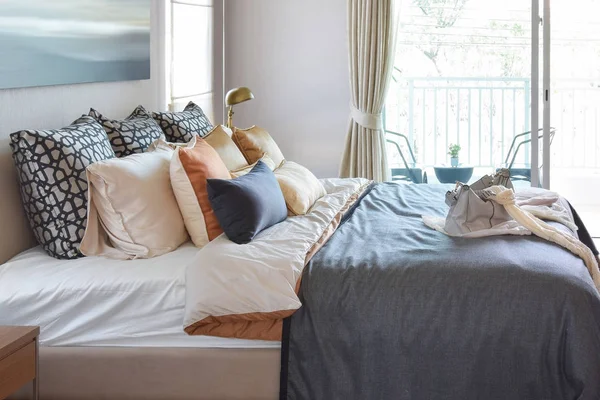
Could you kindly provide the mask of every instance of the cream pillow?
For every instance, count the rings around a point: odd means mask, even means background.
[[[194,244],[198,247],[202,247],[223,233],[222,229],[210,203],[207,188],[207,179],[231,179],[229,171],[216,150],[200,137],[196,137],[186,146],[177,149],[172,158],[170,168],[171,183],[187,229]]]
[[[232,178],[236,178],[245,175],[251,171],[256,165],[258,161],[254,163],[245,167],[230,171],[231,176]],[[274,171],[277,166],[276,166],[274,162],[268,155],[264,155],[260,160],[261,161],[267,165],[271,171]]]
[[[106,256],[112,258],[126,259],[149,258],[161,255],[172,251],[188,240],[188,235],[171,186],[169,170],[173,150],[167,146],[159,144],[154,152],[131,155],[123,158],[115,158],[95,163],[87,167],[88,191],[88,222],[80,250],[86,256]]]
[[[288,210],[291,215],[303,215],[307,213],[317,200],[324,196],[326,192],[321,182],[306,168],[294,162],[286,161],[280,166],[274,172],[284,196]]]
[[[252,128],[244,129],[234,128],[232,139],[243,154],[248,163],[251,164],[259,160],[265,154],[269,156],[275,163],[278,167],[284,160],[284,156],[276,143],[269,133],[264,129],[256,126],[250,127]]]
[[[236,145],[231,137],[233,132],[228,128],[222,125],[218,125],[210,132],[205,136],[203,138],[219,155],[228,169],[233,170],[243,168],[248,166],[248,163],[240,150]]]

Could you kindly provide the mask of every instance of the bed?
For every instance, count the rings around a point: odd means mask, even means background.
[[[51,259],[38,249],[28,250],[0,268],[0,323],[42,325],[41,391],[45,398],[78,399],[108,398],[233,399],[297,399],[336,398],[397,398],[502,399],[507,398],[596,399],[600,394],[600,297],[582,260],[562,248],[535,237],[450,238],[424,226],[421,215],[443,215],[446,186],[424,185],[371,184],[363,180],[324,180],[328,195],[318,201],[308,216],[291,218],[269,229],[247,245],[238,247],[221,236],[199,250],[188,244],[174,252],[151,260],[117,261],[89,258],[66,262]],[[248,333],[261,335],[263,331],[239,330],[233,334],[225,328],[233,315],[241,315],[246,328],[257,319],[269,322],[266,337],[276,340],[243,340]]]
[[[359,180],[326,181],[328,195],[317,202],[308,216],[285,220],[246,246],[235,246],[221,237],[206,245],[187,270],[187,296],[184,324],[188,333],[244,337],[282,338],[281,399],[367,399],[386,398],[411,399],[598,399],[600,395],[600,296],[590,273],[598,274],[595,259],[590,271],[581,258],[559,246],[535,236],[495,236],[473,239],[449,237],[425,225],[422,216],[444,216],[448,209],[444,202],[447,185],[401,185],[390,183],[363,185]],[[517,196],[535,202],[545,195],[544,191],[530,190]],[[564,225],[554,225],[563,235],[578,235]],[[328,222],[337,222],[333,235],[327,227]],[[568,203],[555,196],[564,205],[561,209],[568,213]],[[283,329],[276,323],[284,318]]]

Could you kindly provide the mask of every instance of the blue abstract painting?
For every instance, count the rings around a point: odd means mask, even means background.
[[[78,83],[135,80],[150,79],[150,16],[151,0],[0,0],[0,89]]]

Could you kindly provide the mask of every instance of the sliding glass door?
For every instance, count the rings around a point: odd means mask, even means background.
[[[395,180],[417,183],[440,181],[436,175],[437,168],[451,167],[450,145],[459,145],[458,158],[459,167],[472,167],[471,181],[500,167],[510,167],[517,186],[538,186],[557,191],[569,199],[583,216],[593,234],[600,235],[600,175],[600,0],[578,0],[576,8],[571,0],[510,0],[499,2],[484,0],[410,0],[402,2],[402,7],[394,76],[385,109],[389,164]]]
[[[550,88],[549,97],[551,102],[549,124],[556,132],[548,153],[549,165],[543,169],[549,173],[549,188],[567,197],[582,217],[593,236],[600,236],[600,145],[600,0],[578,0],[576,8],[571,0],[553,0],[551,6],[551,17],[549,21],[549,38],[546,43],[550,51],[547,61],[550,72]]]
[[[532,4],[518,0],[494,2],[487,0],[413,0],[403,2],[394,77],[386,105],[385,124],[388,131],[388,156],[395,179],[415,182],[416,174],[406,173],[413,168],[426,172],[430,183],[440,182],[437,172],[452,165],[450,146],[458,144],[458,169],[472,169],[470,182],[508,163],[531,168],[531,143],[519,145],[524,133],[531,130],[532,81]],[[450,181],[455,176],[441,177],[441,182]],[[524,173],[529,178],[521,184],[529,185],[530,173]]]

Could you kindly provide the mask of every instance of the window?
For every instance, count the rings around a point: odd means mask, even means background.
[[[214,54],[213,26],[214,22],[214,7],[213,0],[168,0],[166,10],[166,70],[167,88],[166,92],[168,108],[174,111],[182,110],[189,101],[193,101],[202,108],[211,121],[214,121],[214,90],[213,86]]]

